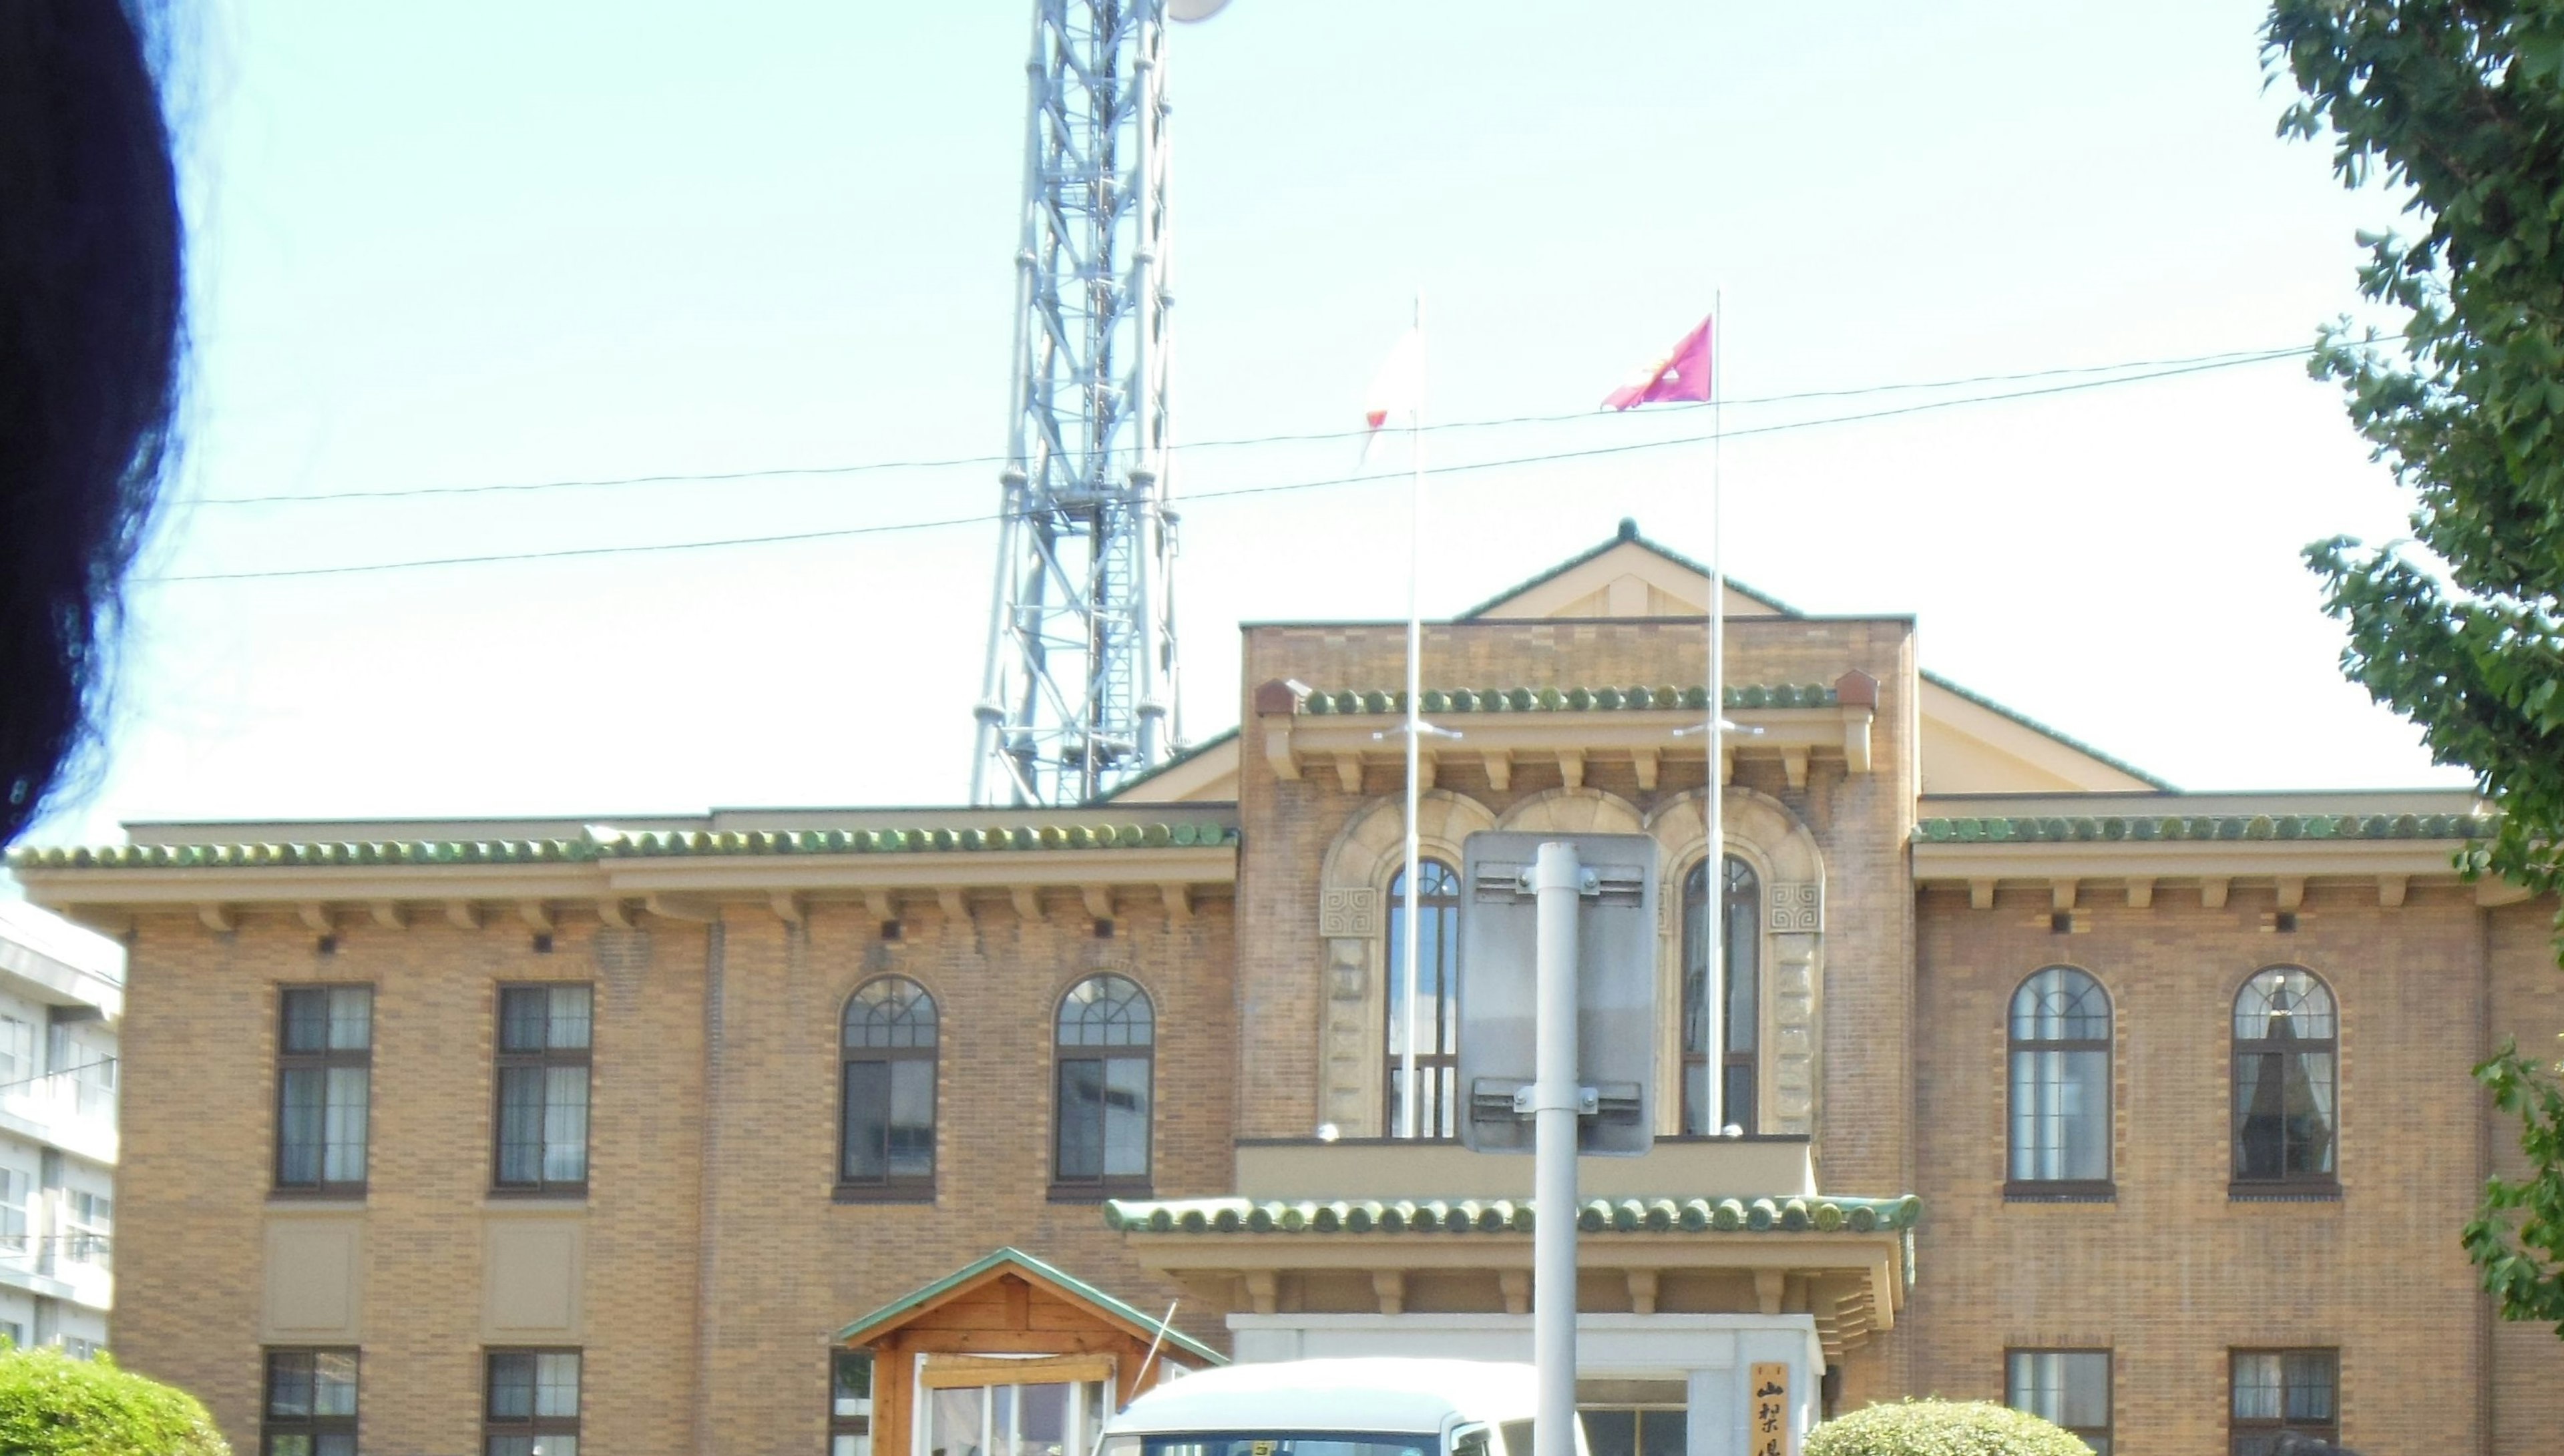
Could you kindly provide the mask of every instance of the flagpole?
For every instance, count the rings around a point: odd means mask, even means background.
[[[1421,1089],[1417,1086],[1415,1049],[1418,1038],[1419,846],[1418,833],[1420,742],[1420,614],[1418,578],[1420,568],[1423,477],[1421,418],[1424,390],[1423,304],[1420,288],[1415,294],[1413,327],[1416,340],[1415,390],[1410,409],[1410,547],[1406,649],[1404,822],[1403,847],[1404,922],[1402,930],[1404,1036],[1400,1059],[1402,1135],[1411,1139],[1420,1137]]]
[[[1706,824],[1706,947],[1708,959],[1704,981],[1707,1074],[1702,1100],[1705,1133],[1722,1136],[1727,1126],[1724,1097],[1727,932],[1723,810],[1724,781],[1723,736],[1724,642],[1723,500],[1721,473],[1723,365],[1726,354],[1722,290],[1715,292],[1711,317],[1709,402],[1712,419],[1710,487],[1711,546],[1708,622]]]

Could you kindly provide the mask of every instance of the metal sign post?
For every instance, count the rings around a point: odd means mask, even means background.
[[[1549,842],[1539,845],[1533,876],[1536,904],[1537,1076],[1531,1091],[1535,1139],[1534,1348],[1538,1381],[1534,1456],[1576,1456],[1574,1436],[1576,1374],[1578,1121],[1582,1100],[1578,1071],[1578,934],[1583,884],[1583,871],[1573,843]]]
[[[1657,845],[1646,835],[1563,835],[1491,831],[1470,835],[1463,846],[1457,1087],[1461,1141],[1474,1151],[1534,1154],[1534,1352],[1538,1372],[1534,1456],[1574,1456],[1577,1328],[1578,1156],[1643,1154],[1653,1142],[1656,1029]]]

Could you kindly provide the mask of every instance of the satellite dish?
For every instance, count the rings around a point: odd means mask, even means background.
[[[1215,14],[1227,4],[1229,0],[1169,0],[1168,11],[1171,18],[1178,22],[1200,22]]]

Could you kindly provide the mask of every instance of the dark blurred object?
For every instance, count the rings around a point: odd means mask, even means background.
[[[2360,1456],[2350,1448],[2334,1444],[2318,1437],[2289,1432],[2281,1434],[2269,1447],[2270,1456]]]
[[[122,580],[144,535],[170,444],[181,318],[181,228],[169,134],[146,43],[153,17],[115,0],[0,0],[0,844],[15,838],[94,740]]]

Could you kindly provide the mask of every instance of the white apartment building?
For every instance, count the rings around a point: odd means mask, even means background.
[[[0,1335],[20,1346],[56,1345],[83,1356],[106,1346],[113,1291],[111,1257],[117,1131],[117,1033],[123,1002],[123,953],[115,943],[21,902],[0,901]]]

